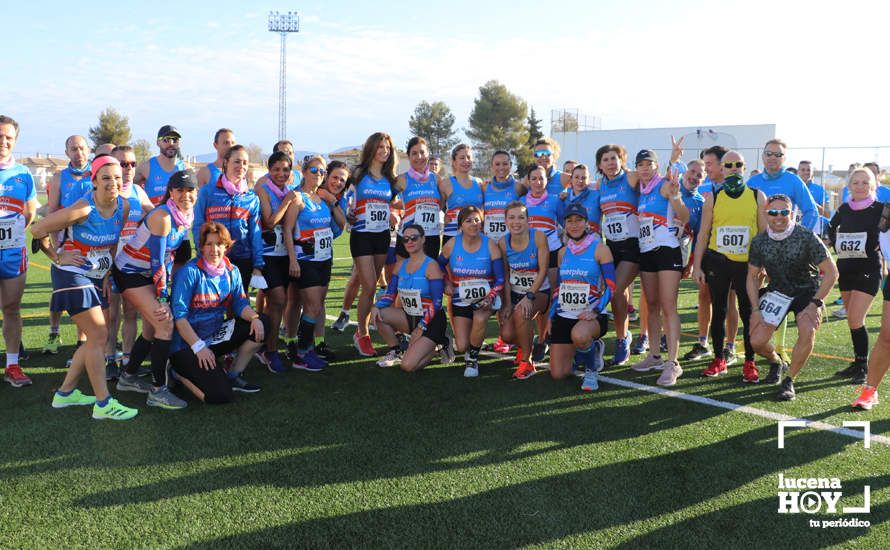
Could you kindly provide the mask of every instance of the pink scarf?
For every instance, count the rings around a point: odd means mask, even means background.
[[[569,238],[567,245],[569,249],[573,254],[577,255],[583,253],[591,244],[594,240],[596,235],[593,233],[588,233],[586,237],[579,241]]]
[[[166,204],[174,221],[178,227],[184,227],[191,228],[194,218],[194,210],[189,210],[186,212],[181,211],[178,206],[172,198],[167,200]]]
[[[241,179],[236,183],[232,183],[224,173],[221,177],[221,181],[224,188],[228,194],[233,195],[245,193],[247,190],[247,184],[245,179]]]
[[[409,166],[407,172],[410,177],[420,182],[426,182],[430,175],[430,171],[428,165],[424,173],[418,172]]]
[[[536,206],[542,203],[546,200],[548,196],[548,192],[545,190],[541,197],[535,197],[530,193],[526,195],[526,202],[527,206]]]
[[[218,265],[213,265],[209,263],[206,259],[202,257],[200,261],[200,268],[211,277],[218,277],[222,275],[226,272],[227,262],[224,256]]]
[[[8,169],[15,165],[15,161],[14,157],[10,154],[9,160],[4,162],[0,160],[0,170],[3,170]]]
[[[646,183],[640,182],[640,188],[642,194],[649,194],[657,184],[662,178],[656,173],[650,181]]]
[[[768,236],[772,239],[776,241],[781,241],[787,238],[793,231],[795,227],[795,222],[794,218],[793,211],[791,216],[790,216],[787,228],[781,232],[774,232],[771,228],[767,227]]]
[[[287,193],[287,187],[279,188],[278,185],[271,181],[266,184],[267,189],[271,191],[275,195],[280,202]]]
[[[876,195],[873,191],[867,198],[859,200],[854,200],[852,197],[852,193],[848,195],[847,203],[853,211],[859,211],[867,208],[871,206],[876,200]]]

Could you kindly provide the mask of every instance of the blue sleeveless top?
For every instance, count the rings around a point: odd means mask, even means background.
[[[409,174],[405,174],[406,182],[405,190],[400,195],[405,209],[405,213],[398,232],[401,234],[404,227],[415,222],[423,228],[425,235],[438,237],[441,233],[440,214],[441,210],[440,203],[440,195],[435,174],[431,173],[427,181],[421,182],[413,178]]]
[[[392,185],[385,177],[377,181],[369,174],[365,174],[361,181],[355,187],[355,210],[356,222],[352,227],[352,232],[367,232],[378,233],[389,230],[390,203],[393,197]]]
[[[507,231],[505,219],[505,207],[511,202],[519,199],[515,189],[515,179],[510,175],[506,182],[496,182],[493,178],[489,183],[484,192],[484,234],[497,241],[504,237]]]
[[[535,239],[535,230],[529,230],[529,243],[524,250],[513,249],[510,232],[505,235],[506,255],[509,268],[508,276],[512,292],[525,293],[529,291],[537,277],[541,258]],[[546,277],[539,291],[550,289],[549,281]],[[548,262],[550,258],[544,257],[543,262]]]
[[[603,215],[602,230],[605,239],[618,242],[639,237],[639,227],[637,215],[639,196],[638,190],[631,187],[628,181],[627,172],[623,170],[611,181],[604,176],[601,180],[599,188],[600,200],[600,207]]]
[[[270,244],[264,238],[263,247],[263,255],[272,256],[287,256],[287,252],[284,244],[281,220],[273,229],[275,236],[275,241]],[[270,207],[273,213],[278,210],[282,201],[277,196],[272,189],[275,184],[268,180],[263,184],[270,199]]]
[[[92,185],[90,175],[86,174],[80,179],[75,178],[69,167],[60,172],[60,177],[59,202],[60,208],[66,208],[92,191]]]
[[[456,287],[454,291],[453,304],[460,306],[469,306],[485,298],[489,292],[494,279],[491,267],[491,257],[488,245],[488,237],[482,234],[479,249],[474,252],[467,251],[463,245],[463,235],[457,235],[454,239],[455,243],[448,265],[452,281]]]
[[[595,238],[588,248],[582,254],[576,255],[567,247],[560,265],[556,314],[567,319],[577,319],[581,311],[589,311],[593,310],[603,292],[601,280],[602,276],[600,266],[595,257],[594,251],[600,240]]]
[[[546,187],[547,192],[553,195],[558,195],[565,190],[562,184],[561,179],[562,172],[551,166],[547,177],[548,179]]]
[[[102,279],[111,267],[120,234],[123,228],[123,212],[125,200],[122,196],[117,196],[117,207],[114,213],[108,218],[103,218],[95,204],[94,192],[83,197],[92,208],[86,219],[67,228],[65,232],[65,240],[62,246],[63,250],[78,251],[87,259],[82,266],[62,265],[58,267],[59,269],[87,276],[92,279]]]
[[[469,189],[464,188],[453,175],[451,176],[452,192],[446,202],[446,222],[444,230],[444,235],[449,236],[456,236],[459,230],[457,220],[460,211],[463,207],[473,205],[483,210],[484,204],[484,199],[480,181],[478,178],[471,178],[471,184]]]
[[[170,172],[163,170],[155,156],[150,158],[149,165],[149,173],[146,181],[144,185],[144,189],[152,203],[156,206],[160,203],[166,191],[167,184],[170,177],[176,172],[185,169],[183,161],[177,159],[173,168]],[[215,183],[215,180],[210,180],[210,183]]]
[[[316,203],[304,192],[300,192],[304,205],[298,216],[294,231],[294,240],[313,241],[313,247],[304,251],[302,246],[296,244],[297,259],[303,261],[332,261],[332,253],[333,232],[331,228],[332,215],[328,204],[322,200]]]
[[[673,210],[668,199],[661,195],[661,189],[667,180],[663,178],[646,194],[640,193],[638,216],[640,227],[639,240],[640,252],[647,252],[664,245],[671,248],[679,247],[679,241],[677,237],[677,228],[673,227]]]

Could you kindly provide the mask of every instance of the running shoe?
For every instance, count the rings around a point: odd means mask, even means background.
[[[591,365],[588,366],[597,373],[602,371],[605,365],[604,358],[605,344],[601,339],[597,339],[592,344],[590,354]]]
[[[327,343],[323,341],[318,344],[314,348],[317,355],[328,363],[330,363],[336,360],[336,354],[328,347]]]
[[[341,312],[337,319],[331,326],[332,329],[337,332],[342,333],[349,324],[349,316],[348,312]]]
[[[522,360],[523,354],[522,348],[517,348],[517,352],[513,360],[513,365],[517,367]]]
[[[660,357],[656,357],[652,355],[647,355],[643,360],[633,364],[630,368],[632,371],[642,373],[650,371],[664,366],[664,362]]]
[[[262,352],[267,361],[266,365],[269,371],[276,374],[287,372],[287,368],[284,364],[278,351],[271,351]]]
[[[751,360],[746,360],[743,365],[743,375],[742,379],[743,383],[751,383],[756,384],[760,382],[759,372],[756,366],[755,361]]]
[[[724,374],[728,372],[725,359],[719,357],[713,359],[707,368],[702,371],[702,377],[715,377]]]
[[[450,364],[454,362],[456,358],[454,350],[454,346],[453,337],[449,334],[447,337],[447,342],[442,347],[440,351],[440,357],[442,365],[446,365]]]
[[[61,343],[60,334],[50,334],[46,343],[42,350],[42,354],[47,355],[47,354],[54,355],[58,354]]]
[[[726,362],[726,366],[730,366],[736,363],[738,358],[734,347],[732,348],[725,346],[723,352],[723,356]]]
[[[118,391],[129,391],[143,394],[147,394],[151,391],[153,387],[151,383],[137,376],[139,375],[122,372],[117,382],[116,387]]]
[[[859,396],[856,398],[852,404],[852,409],[870,410],[879,403],[877,388],[869,387],[863,387]]]
[[[469,360],[469,359],[465,361],[465,369],[463,375],[466,378],[475,378],[479,376],[479,366],[477,361]]]
[[[859,370],[852,376],[851,381],[852,384],[861,386],[866,384],[867,378],[867,371],[868,373],[867,363],[861,363]]]
[[[635,341],[631,348],[631,355],[639,355],[648,351],[649,347],[649,340],[647,335],[640,334]]]
[[[678,378],[683,374],[683,370],[677,361],[668,361],[664,363],[664,367],[662,373],[655,383],[660,386],[671,386],[675,385]]]
[[[693,346],[690,351],[686,353],[682,358],[686,361],[692,361],[700,359],[708,356],[712,353],[707,346],[700,343],[701,342],[696,342]]]
[[[779,363],[774,363],[770,364],[770,368],[769,372],[767,376],[764,380],[764,383],[772,385],[777,384],[787,369],[787,365],[783,362],[780,361]]]
[[[632,335],[629,331],[624,338],[616,340],[616,349],[611,364],[614,366],[619,366],[624,364],[629,360],[630,352],[630,344],[632,337]]]
[[[401,333],[396,334],[400,351],[403,353],[408,349],[410,342],[410,338],[408,335]]]
[[[830,304],[838,306],[843,305],[843,301],[842,297],[839,297]]]
[[[668,351],[668,347],[666,337],[666,335],[662,335],[660,341],[660,343],[659,348],[661,353],[667,353]]]
[[[309,350],[298,355],[297,360],[292,363],[292,368],[309,372],[321,372],[327,367],[327,363],[322,360],[313,350]]]
[[[844,319],[848,317],[847,312],[845,307],[841,306],[840,308],[836,309],[831,312],[833,316],[839,318]]]
[[[6,367],[5,369],[4,380],[12,386],[18,388],[32,384],[32,380],[24,373],[18,364],[14,364]]]
[[[796,394],[792,378],[790,376],[786,376],[782,382],[778,395],[778,400],[789,401],[796,399]]]
[[[493,345],[492,348],[494,352],[506,354],[510,353],[512,346],[506,343],[499,336],[497,340]]]
[[[638,312],[632,307],[634,306],[629,306],[628,309],[628,320],[631,322],[638,322],[640,317]]]
[[[520,380],[524,380],[530,378],[536,374],[536,370],[534,366],[530,362],[526,361],[520,361],[520,362],[515,370],[512,375],[513,378]]]
[[[93,405],[92,419],[128,420],[134,418],[138,413],[138,409],[127,407],[121,404],[115,398],[110,398],[104,407],[99,407],[98,402]]]
[[[105,373],[105,377],[106,381],[110,381],[117,380],[120,375],[120,368],[115,360],[113,356],[106,358]]]
[[[536,363],[540,363],[544,361],[545,356],[549,350],[549,347],[546,342],[539,342],[536,335],[533,341],[531,358],[532,362]]]
[[[80,390],[74,389],[69,395],[65,396],[60,395],[58,391],[54,392],[51,408],[59,409],[74,406],[79,406],[94,405],[96,401],[95,396],[84,395]]]
[[[401,363],[401,359],[402,353],[400,349],[390,349],[382,358],[377,361],[377,366],[382,368],[386,368],[395,366]]]
[[[845,378],[850,378],[857,374],[862,368],[862,364],[856,361],[852,361],[847,368],[845,368],[836,372],[834,376]]]
[[[187,402],[172,393],[168,386],[164,385],[157,388],[153,387],[147,396],[147,405],[157,407],[168,410],[177,410],[187,407]]]
[[[594,391],[598,390],[598,373],[594,370],[589,368],[585,370],[584,375],[580,389],[583,391]]]
[[[356,333],[353,336],[353,342],[355,347],[360,355],[366,357],[374,357],[376,354],[369,335],[360,336]]]
[[[258,386],[250,383],[239,372],[239,375],[233,378],[229,377],[229,382],[232,390],[244,393],[257,393],[262,389]]]

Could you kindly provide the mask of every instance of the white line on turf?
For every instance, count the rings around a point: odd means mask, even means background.
[[[776,421],[785,421],[794,420],[803,421],[807,428],[830,432],[858,439],[864,439],[863,431],[840,427],[824,422],[805,419],[753,407],[686,393],[655,386],[651,386],[623,379],[599,375],[599,381],[627,388],[685,400],[705,405],[748,414]],[[890,437],[882,435],[871,434],[870,441],[890,446]],[[484,351],[479,354],[491,357],[504,359],[510,357],[507,355]],[[328,320],[334,321],[338,317],[326,316]],[[356,322],[350,321],[348,326],[357,326]]]

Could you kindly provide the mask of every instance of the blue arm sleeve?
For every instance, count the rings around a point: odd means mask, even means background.
[[[495,260],[491,260],[491,269],[494,276],[494,284],[493,284],[489,294],[489,298],[492,299],[503,290],[505,278],[505,275],[503,259],[497,259]]]
[[[210,182],[200,189],[193,211],[194,213],[194,217],[192,226],[193,242],[196,244],[200,242],[199,236],[201,227],[205,221],[205,212],[208,192],[212,191],[213,184],[215,183]]]
[[[265,264],[263,257],[263,243],[259,225],[260,219],[260,210],[258,197],[254,196],[255,200],[251,208],[251,213],[248,219],[248,236],[251,242],[254,268],[262,268]]]
[[[399,278],[398,274],[393,274],[390,278],[387,288],[383,295],[380,298],[375,305],[378,309],[382,309],[393,304],[398,291],[398,286]]]
[[[447,272],[446,267],[449,262],[449,258],[445,257],[444,255],[440,254],[437,260],[438,263],[443,272],[447,274]]]
[[[605,284],[605,287],[596,308],[597,313],[602,313],[609,303],[616,286],[616,275],[613,262],[610,262],[600,265]]]
[[[195,280],[195,268],[192,266],[186,266],[177,271],[176,275],[173,277],[171,307],[174,320],[187,318]]]
[[[169,298],[169,276],[166,266],[166,244],[167,240],[166,236],[158,236],[153,234],[149,236],[147,243],[150,255],[150,264],[151,276],[154,284],[157,298],[165,300]]]
[[[436,313],[442,309],[442,302],[444,291],[444,279],[431,279],[429,282],[429,287],[432,303],[432,310],[425,311],[424,319],[424,323],[428,324]]]

